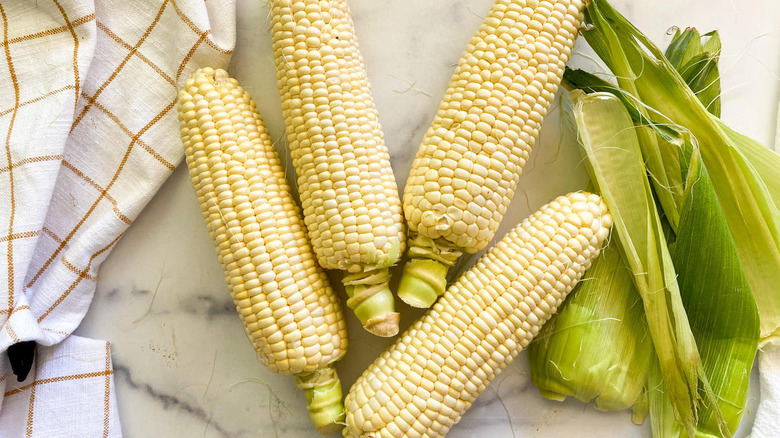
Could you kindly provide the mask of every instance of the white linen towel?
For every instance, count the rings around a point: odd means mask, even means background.
[[[154,0],[132,1],[90,0],[1,1],[2,41],[0,48],[0,272],[7,273],[0,286],[0,436],[121,436],[113,395],[112,370],[107,342],[68,337],[81,321],[94,294],[98,268],[117,241],[183,157],[176,111],[177,88],[193,70],[202,66],[226,67],[235,43],[235,0]],[[26,381],[17,386],[5,353],[9,346],[22,341],[37,341],[36,363]]]
[[[760,388],[760,399],[750,437],[755,438],[775,438],[780,437],[780,346],[768,344],[761,349],[758,354],[758,361]]]

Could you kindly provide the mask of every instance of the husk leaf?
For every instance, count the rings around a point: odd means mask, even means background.
[[[700,148],[701,155],[724,213],[761,315],[761,345],[780,340],[780,312],[777,305],[780,300],[776,289],[780,283],[780,210],[770,194],[767,184],[763,181],[754,165],[722,126],[698,100],[683,79],[656,46],[616,11],[604,0],[593,0],[586,10],[586,29],[583,34],[591,46],[617,77],[620,87],[635,96],[648,106],[663,110],[666,123],[687,129],[694,144]],[[621,81],[630,82],[631,88],[624,87]]]
[[[593,402],[596,409],[609,411],[626,409],[635,405],[643,392],[650,362],[655,360],[640,297],[634,286],[631,272],[621,256],[613,234],[611,244],[605,247],[589,269],[586,278],[580,281],[561,309],[548,321],[528,348],[532,380],[545,397],[557,400],[572,396],[583,402]],[[635,421],[642,421],[645,416],[638,412]]]
[[[607,204],[613,217],[613,228],[619,238],[622,255],[634,274],[634,283],[641,297],[649,330],[671,401],[678,416],[689,431],[693,432],[698,385],[701,377],[699,357],[683,306],[673,264],[666,243],[661,221],[645,171],[645,164],[631,117],[619,99],[608,93],[588,94],[575,90],[571,95],[580,144],[585,153],[592,181]]]

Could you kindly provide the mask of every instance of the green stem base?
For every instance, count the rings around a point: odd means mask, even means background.
[[[394,297],[389,287],[390,274],[388,268],[384,268],[345,274],[343,282],[348,295],[347,306],[352,309],[367,331],[381,337],[393,337],[399,332],[400,315],[395,311],[395,302]]]
[[[422,308],[429,308],[446,290],[446,278],[449,266],[435,260],[427,259],[412,259],[405,265],[403,274],[399,284],[398,295],[405,303],[413,307]]]
[[[332,364],[324,368],[308,373],[295,374],[296,385],[304,392],[306,399],[311,421],[321,435],[332,435],[341,431],[343,427],[345,418],[344,407],[342,403],[342,395],[341,384],[337,372]]]
[[[419,308],[429,308],[446,290],[447,282],[446,277],[450,268],[460,256],[462,252],[447,242],[442,243],[418,235],[411,239],[408,252],[410,260],[406,265],[399,285],[398,296],[408,305]]]

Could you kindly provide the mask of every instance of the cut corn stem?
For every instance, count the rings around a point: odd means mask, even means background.
[[[347,306],[353,309],[356,316],[366,330],[380,337],[392,337],[398,333],[400,316],[394,309],[394,298],[388,284],[390,277],[389,269],[384,268],[371,271],[345,274],[343,281],[348,297]]]
[[[332,365],[310,373],[303,373],[295,376],[296,385],[299,389],[303,390],[312,423],[322,435],[331,435],[337,433],[343,428],[344,416],[343,406],[341,401],[342,397],[341,383],[337,373]]]
[[[444,295],[365,371],[352,387],[345,400],[346,420],[345,436],[349,438],[442,438],[489,384],[528,344],[557,309],[598,254],[608,235],[612,220],[601,198],[594,194],[573,193],[558,198],[546,205],[511,231],[450,287]]]
[[[462,253],[447,241],[439,242],[416,234],[410,241],[408,253],[410,260],[405,266],[398,290],[398,295],[404,302],[413,307],[424,308],[430,307],[446,290],[448,269],[455,263]]]
[[[398,295],[404,302],[413,307],[422,308],[429,308],[436,300],[436,299],[446,291],[446,278],[450,265],[444,264],[432,259],[424,259],[420,258],[411,260],[404,266],[404,272],[399,285]]]

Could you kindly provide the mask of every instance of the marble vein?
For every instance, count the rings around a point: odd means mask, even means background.
[[[239,432],[238,435],[223,428],[218,422],[213,419],[211,414],[199,406],[194,405],[181,399],[176,396],[162,392],[156,389],[149,384],[135,380],[132,375],[129,368],[114,362],[114,373],[115,379],[119,381],[131,390],[138,391],[162,406],[166,410],[178,410],[186,414],[193,419],[203,423],[206,427],[216,431],[222,436],[226,438],[233,438],[246,432]]]

